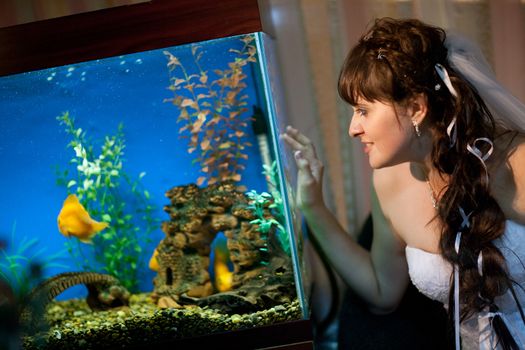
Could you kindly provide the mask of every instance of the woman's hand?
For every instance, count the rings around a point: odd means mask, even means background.
[[[310,139],[291,126],[287,126],[285,132],[280,136],[292,149],[298,167],[297,188],[297,204],[301,210],[308,210],[324,204],[322,190],[323,166],[316,154],[315,148]]]

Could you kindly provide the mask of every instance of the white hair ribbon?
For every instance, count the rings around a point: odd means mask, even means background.
[[[450,147],[453,147],[456,141],[457,137],[457,128],[455,128],[456,118],[457,117],[454,117],[447,127],[447,134],[451,140],[450,143]]]
[[[482,252],[481,249],[478,255],[477,264],[478,272],[481,278],[483,275],[483,259]],[[486,298],[485,298],[482,296],[480,291],[478,291],[478,297],[482,300],[486,302],[491,302]]]
[[[445,67],[438,63],[435,65],[435,69],[438,74],[445,85],[451,94],[456,98],[458,95],[452,84],[447,71]],[[451,138],[451,142],[450,147],[451,147],[455,144],[457,137],[457,132],[455,126],[456,120],[455,116],[450,123],[447,128],[447,135]]]
[[[490,345],[490,349],[495,349],[496,345],[494,340],[495,334],[493,331],[493,321],[495,316],[500,316],[507,326],[507,323],[505,317],[501,312],[493,312],[485,311],[479,313],[478,317],[479,329],[480,330],[479,334],[479,342],[480,348],[487,348],[486,345]]]
[[[482,164],[485,170],[486,183],[488,184],[489,179],[488,178],[488,173],[485,161],[489,158],[493,151],[493,143],[490,139],[483,137],[475,139],[472,145],[467,145],[467,150],[472,154],[478,158]],[[490,145],[490,149],[484,154],[476,146],[476,142],[481,141],[488,143]]]
[[[478,272],[480,276],[483,276],[483,267],[482,269],[483,262],[482,251],[480,250],[477,261]]]
[[[459,304],[459,269],[458,264],[455,264],[454,269],[454,308],[455,330],[455,338],[456,350],[460,350],[460,327],[459,323],[460,319],[459,312],[460,307]],[[455,247],[455,251],[459,256],[459,252],[461,237],[461,231],[456,233]]]
[[[445,67],[438,63],[436,64],[435,65],[435,69],[438,74],[448,89],[451,94],[452,94],[456,99],[458,95],[452,84],[447,71]]]
[[[470,224],[468,220],[470,216],[473,212],[471,212],[467,215],[462,207],[459,207],[459,211],[462,218],[461,228],[469,228],[470,226]],[[456,251],[457,253],[457,250]]]

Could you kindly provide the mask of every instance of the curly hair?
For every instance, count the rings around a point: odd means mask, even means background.
[[[451,180],[443,190],[436,218],[443,224],[440,240],[440,250],[443,257],[452,264],[458,266],[460,275],[461,320],[465,320],[477,312],[483,310],[498,311],[494,299],[510,289],[515,298],[523,318],[523,312],[515,295],[504,257],[493,241],[504,234],[505,222],[504,213],[491,193],[485,176],[486,172],[483,164],[467,150],[467,146],[475,143],[478,138],[495,139],[496,125],[490,112],[473,86],[451,67],[447,60],[446,35],[444,30],[413,19],[400,20],[389,18],[376,19],[373,26],[349,53],[341,69],[338,86],[339,95],[351,105],[356,105],[359,97],[369,101],[379,101],[402,105],[415,95],[423,93],[428,101],[427,127],[432,130],[433,140],[431,158],[434,167]],[[493,325],[503,349],[516,349],[517,345],[500,317],[494,317]],[[453,97],[447,88],[440,88],[444,84],[434,67],[439,63],[447,70],[457,95]],[[456,134],[461,135],[452,146],[447,127],[455,117]],[[449,317],[452,325],[454,311],[453,282],[451,284],[449,303]],[[462,217],[458,208],[469,214],[469,227],[462,227]],[[461,249],[456,254],[455,241],[458,230],[462,232]],[[483,271],[480,275],[477,260],[481,251],[483,258]]]

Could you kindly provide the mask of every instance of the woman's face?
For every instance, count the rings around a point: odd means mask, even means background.
[[[349,135],[353,137],[359,137],[364,145],[364,152],[368,154],[371,167],[375,169],[394,165],[413,160],[417,160],[418,153],[415,144],[415,140],[416,136],[409,113],[411,109],[398,107],[378,101],[371,102],[360,98],[357,105],[353,106],[354,112],[349,128]]]

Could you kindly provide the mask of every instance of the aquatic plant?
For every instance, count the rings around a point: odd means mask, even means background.
[[[0,276],[11,288],[17,300],[21,302],[40,281],[46,269],[54,267],[63,268],[67,267],[57,262],[64,256],[64,250],[53,254],[46,254],[46,248],[38,248],[39,242],[36,238],[28,239],[25,235],[24,237],[15,239],[16,221],[12,228],[10,241],[0,250]]]
[[[95,271],[99,270],[82,250],[91,250],[97,263],[101,266],[102,271],[117,277],[125,287],[131,291],[137,291],[139,275],[139,269],[144,263],[142,246],[150,242],[149,234],[158,227],[159,221],[151,214],[157,209],[151,204],[149,192],[142,188],[140,181],[145,176],[144,172],[140,173],[137,179],[132,179],[123,169],[125,143],[122,123],[114,136],[105,136],[99,155],[95,153],[92,142],[88,139],[85,131],[75,126],[74,119],[66,112],[56,118],[72,139],[67,146],[74,150],[74,156],[69,162],[75,167],[72,175],[67,169],[61,173],[57,171],[59,185],[67,186],[68,194],[75,193],[90,215],[110,224],[93,238],[93,245],[82,244],[76,239],[67,240],[66,244],[69,252],[79,263],[79,267],[86,271]]]
[[[214,69],[212,73],[202,68],[199,62],[203,54],[199,45],[191,45],[191,52],[194,62],[195,69],[190,69],[186,66],[175,56],[167,51],[163,51],[167,57],[171,83],[169,88],[173,93],[173,98],[165,99],[165,102],[170,102],[179,109],[177,122],[184,124],[179,130],[180,138],[189,138],[188,153],[198,152],[194,162],[200,164],[200,170],[204,175],[197,178],[197,185],[203,185],[206,181],[210,185],[220,181],[241,181],[241,171],[246,167],[241,163],[248,158],[245,149],[252,144],[246,140],[247,129],[250,125],[250,117],[245,117],[248,95],[244,92],[246,86],[245,80],[247,76],[244,72],[250,62],[256,62],[256,48],[252,43],[254,39],[253,35],[247,35],[240,38],[244,45],[241,50],[229,49],[237,55],[228,65],[227,69]]]
[[[259,193],[254,190],[252,190],[246,193],[251,201],[249,207],[258,218],[249,222],[252,224],[259,224],[259,232],[266,234],[270,231],[270,229],[274,224],[279,229],[284,229],[284,227],[276,220],[272,218],[268,219],[265,216],[265,209],[273,204],[273,199],[272,195],[266,192]]]
[[[268,181],[270,193],[266,192],[257,193],[254,189],[245,194],[251,199],[249,207],[258,218],[253,220],[250,223],[259,225],[259,230],[266,238],[272,227],[276,226],[276,234],[283,249],[287,254],[291,251],[286,230],[284,226],[285,219],[283,203],[280,191],[280,187],[277,178],[277,164],[274,160],[271,166],[263,165],[263,173]],[[271,217],[265,214],[265,210],[270,210]]]

